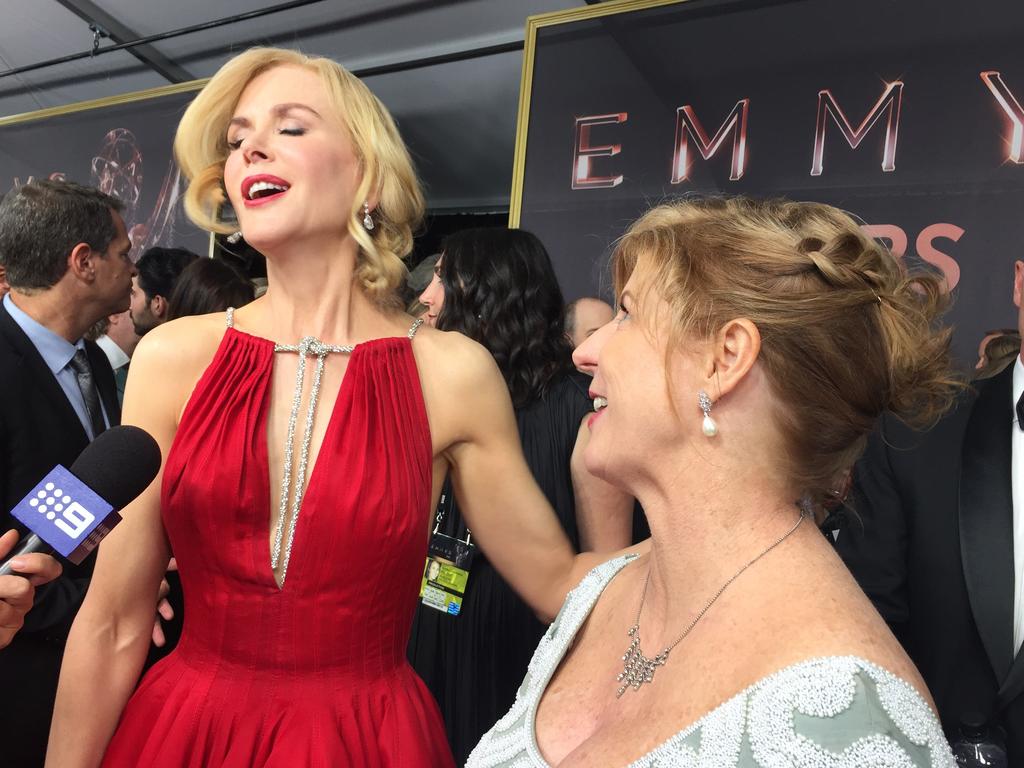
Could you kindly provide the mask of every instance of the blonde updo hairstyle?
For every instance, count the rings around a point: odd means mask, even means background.
[[[941,279],[931,273],[907,274],[886,248],[866,236],[851,216],[826,204],[739,198],[690,199],[658,206],[637,220],[619,242],[612,260],[615,284],[619,293],[635,268],[641,270],[640,307],[652,291],[669,304],[668,355],[691,339],[709,339],[731,319],[745,318],[756,324],[762,340],[759,359],[778,404],[772,416],[783,439],[782,468],[796,491],[816,504],[825,502],[860,454],[881,411],[890,409],[913,426],[929,425],[947,409],[961,384],[951,371],[949,353],[950,332],[935,323],[948,301]]]
[[[398,300],[396,291],[407,271],[401,259],[412,250],[412,232],[423,217],[424,201],[409,154],[387,109],[358,78],[330,59],[308,56],[293,50],[255,47],[231,59],[216,73],[188,107],[178,127],[174,145],[176,159],[189,184],[184,200],[186,213],[199,227],[226,235],[237,227],[218,218],[226,199],[223,172],[228,153],[227,129],[243,89],[257,76],[277,66],[294,65],[318,73],[336,113],[350,137],[362,167],[362,180],[355,194],[352,209],[339,213],[347,216],[347,229],[359,246],[357,276],[367,293],[383,305],[394,305]],[[372,215],[376,227],[368,232],[362,224],[364,199],[378,199]]]

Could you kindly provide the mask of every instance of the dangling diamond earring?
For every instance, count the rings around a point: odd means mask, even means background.
[[[371,216],[368,201],[364,201],[364,210],[363,225],[366,230],[371,231],[373,230],[375,225]]]
[[[704,415],[702,426],[703,434],[708,437],[715,437],[718,433],[718,428],[716,423],[712,418],[710,414],[712,405],[712,402],[706,392],[701,390],[698,395],[699,406]]]

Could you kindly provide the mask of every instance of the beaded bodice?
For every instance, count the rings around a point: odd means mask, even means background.
[[[956,768],[936,717],[911,685],[875,664],[854,656],[810,658],[772,674],[739,693],[631,764],[632,768],[671,766],[702,768],[798,766],[840,768],[862,768],[866,766],[900,766],[906,768]],[[466,768],[547,768],[537,745],[534,726],[538,705],[551,678],[606,585],[631,558],[625,556],[600,565],[569,593],[560,613],[540,643],[512,708],[484,737],[471,754]]]

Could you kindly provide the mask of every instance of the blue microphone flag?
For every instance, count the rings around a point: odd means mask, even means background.
[[[120,515],[103,499],[63,466],[58,465],[39,482],[11,512],[12,516],[34,533],[70,562],[80,564],[106,534],[121,521]]]

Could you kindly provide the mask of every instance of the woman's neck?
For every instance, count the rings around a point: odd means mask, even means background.
[[[669,645],[730,579],[749,563],[750,572],[742,575],[729,589],[735,591],[758,582],[756,574],[773,554],[777,562],[779,552],[767,552],[778,541],[778,549],[791,548],[795,541],[815,541],[806,534],[815,532],[814,520],[803,520],[795,499],[783,488],[767,481],[733,476],[727,479],[710,472],[702,478],[700,488],[666,487],[660,490],[653,486],[638,496],[650,524],[652,545],[648,564],[650,576],[641,619],[645,641]]]
[[[356,274],[357,251],[354,243],[349,239],[331,248],[311,243],[275,250],[267,255],[268,290],[249,312],[253,332],[281,342],[292,343],[304,336],[313,336],[329,344],[352,344],[380,335],[382,325],[388,315],[364,290]]]

